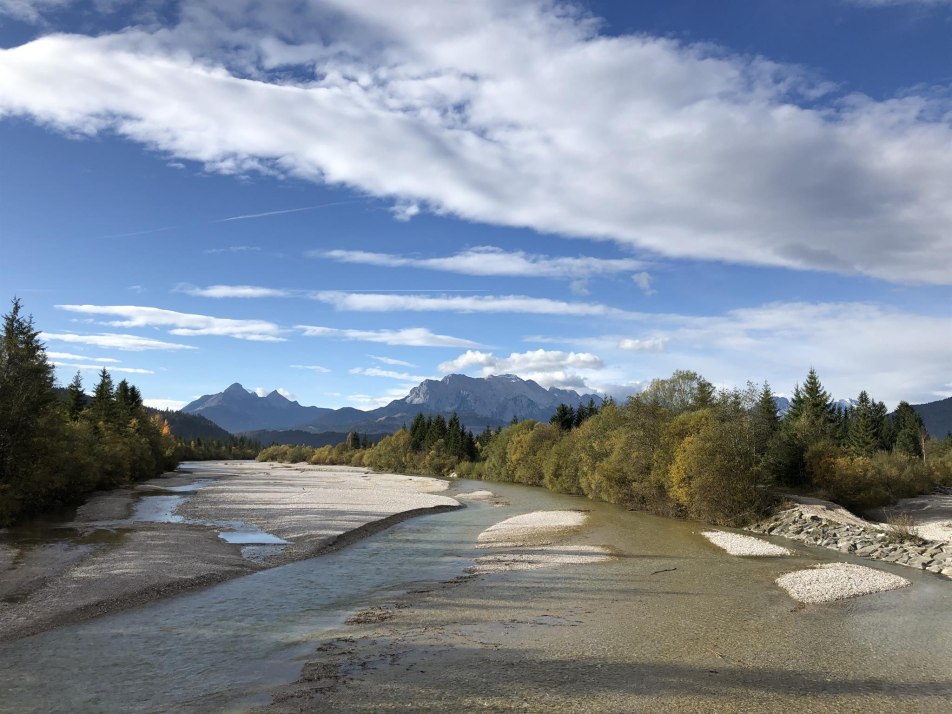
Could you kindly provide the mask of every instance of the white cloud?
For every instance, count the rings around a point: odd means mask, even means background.
[[[170,334],[181,336],[225,336],[243,340],[276,342],[285,340],[279,334],[283,331],[273,323],[261,320],[243,320],[184,313],[152,307],[133,306],[61,305],[55,306],[66,311],[88,314],[113,316],[123,318],[105,323],[117,327],[170,327]]]
[[[496,374],[514,374],[524,379],[530,379],[545,387],[555,386],[563,388],[587,390],[584,378],[572,370],[580,370],[590,373],[603,369],[605,365],[600,358],[593,354],[540,349],[521,353],[512,353],[507,357],[498,357],[492,353],[475,350],[468,350],[454,359],[441,363],[437,369],[442,373],[467,373],[475,370],[480,376],[488,376]]]
[[[618,347],[623,350],[632,351],[652,351],[659,352],[664,350],[666,339],[655,337],[642,339],[624,338],[618,341]]]
[[[318,365],[307,365],[293,364],[288,367],[295,369],[309,370],[318,373],[329,373],[331,370],[325,367]]]
[[[153,370],[138,368],[118,367],[109,365],[97,364],[77,363],[55,360],[50,361],[56,368],[66,368],[84,371],[93,371],[97,372],[105,367],[111,373],[135,374],[144,375],[155,374]]]
[[[328,1],[300,4],[234,2],[208,9],[185,3],[177,27],[94,36],[54,34],[0,52],[0,114],[21,115],[74,134],[113,132],[178,159],[198,161],[210,170],[233,174],[262,171],[350,187],[367,195],[392,199],[403,218],[423,210],[484,222],[594,239],[610,239],[663,255],[866,274],[897,281],[952,283],[952,212],[945,189],[952,183],[952,141],[947,94],[928,87],[883,100],[841,94],[797,68],[712,47],[639,34],[614,37],[599,35],[597,23],[566,4],[520,0],[456,3]]]
[[[353,368],[349,370],[349,374],[385,378],[398,380],[406,382],[421,382],[431,377],[412,375],[407,373],[390,370],[386,370],[374,367],[369,368]]]
[[[573,303],[557,300],[516,295],[506,296],[477,296],[400,294],[386,293],[350,293],[338,291],[320,291],[312,295],[314,299],[334,306],[336,310],[347,311],[389,312],[394,311],[437,312],[551,314],[566,316],[608,316],[627,317],[635,314],[601,304],[577,302]]]
[[[418,365],[402,360],[384,356],[368,355],[370,358],[387,365],[394,366],[400,366],[414,368],[418,366]]]
[[[83,344],[105,348],[112,348],[127,351],[162,350],[189,350],[197,348],[189,345],[168,342],[126,334],[105,333],[90,335],[84,335],[72,333],[55,333],[43,332],[40,337],[44,340],[65,342],[75,344]]]
[[[246,252],[254,252],[261,251],[261,248],[257,246],[240,245],[207,249],[202,252],[208,254],[237,253]]]
[[[387,267],[409,267],[480,276],[538,277],[568,279],[576,281],[598,275],[614,274],[636,270],[643,266],[643,262],[632,259],[604,259],[592,257],[557,257],[530,254],[522,251],[506,251],[497,247],[483,246],[469,249],[448,257],[430,258],[418,258],[391,254],[346,250],[312,251],[308,254],[314,257],[324,257],[340,262]]]
[[[632,276],[632,278],[635,283],[642,291],[647,296],[652,296],[658,292],[652,286],[653,277],[648,273],[642,271]]]
[[[85,361],[97,363],[120,363],[118,359],[102,357],[92,357],[63,352],[50,351],[46,351],[46,356],[51,360]]]
[[[143,402],[146,406],[161,410],[179,410],[187,404],[188,402],[180,400],[156,398],[154,399],[144,399]]]
[[[281,387],[279,387],[274,390],[268,390],[262,387],[257,387],[251,391],[259,397],[265,397],[273,391],[277,391],[282,396],[290,400],[295,400],[296,396],[291,392]]]
[[[826,388],[838,398],[855,397],[863,389],[893,408],[901,399],[918,404],[944,397],[952,358],[952,316],[923,314],[877,304],[853,302],[834,303],[786,302],[737,309],[712,315],[644,314],[639,337],[612,334],[590,337],[556,336],[528,336],[525,341],[561,345],[597,352],[607,365],[601,373],[587,377],[587,383],[600,390],[612,391],[614,385],[649,382],[652,378],[669,376],[677,368],[697,371],[716,384],[742,386],[748,381],[769,381],[776,393],[789,394],[797,381],[802,381],[811,365],[816,368]]]
[[[294,295],[293,291],[256,286],[242,285],[213,285],[204,288],[186,284],[180,284],[176,286],[175,291],[198,297],[219,298],[252,298],[275,297],[288,297]]]
[[[342,329],[318,326],[298,325],[294,328],[301,330],[305,336],[320,337],[328,337],[352,341],[366,341],[398,346],[435,347],[479,347],[478,343],[466,339],[432,333],[429,329],[420,327],[414,328],[370,330]]]

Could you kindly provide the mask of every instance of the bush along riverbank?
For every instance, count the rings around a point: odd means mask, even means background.
[[[844,553],[924,570],[952,578],[952,543],[925,541],[908,532],[888,527],[881,527],[857,518],[851,523],[840,519],[824,517],[821,512],[825,509],[809,505],[795,504],[746,529],[754,533],[782,537],[812,545],[824,547]]]
[[[952,485],[952,440],[930,440],[916,412],[903,401],[893,415],[863,391],[852,408],[837,408],[812,369],[802,386],[795,387],[788,411],[782,418],[769,385],[718,391],[700,375],[685,370],[652,382],[647,389],[620,405],[608,400],[602,406],[560,407],[549,423],[527,420],[474,437],[463,429],[457,418],[417,416],[412,425],[370,446],[353,434],[345,445],[317,448],[274,446],[260,453],[258,459],[367,466],[378,470],[444,476],[454,472],[461,477],[532,485],[669,516],[687,517],[720,525],[744,526],[761,519],[777,505],[777,491],[791,489],[829,499],[858,510],[888,505],[901,498],[932,492],[937,486]]]

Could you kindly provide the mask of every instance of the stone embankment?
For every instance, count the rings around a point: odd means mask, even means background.
[[[771,518],[749,527],[749,531],[765,535],[778,536],[862,557],[913,567],[952,578],[952,543],[902,540],[895,534],[872,525],[866,526],[841,522],[824,518],[798,505],[778,513]]]

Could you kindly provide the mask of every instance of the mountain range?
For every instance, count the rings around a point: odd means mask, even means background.
[[[553,388],[545,389],[535,382],[507,374],[481,379],[453,373],[439,380],[424,380],[406,396],[377,409],[365,411],[349,407],[334,409],[302,405],[274,391],[261,397],[236,382],[220,393],[202,396],[184,407],[182,412],[203,416],[231,433],[296,430],[313,434],[356,431],[361,433],[380,434],[390,433],[409,423],[419,413],[429,416],[440,414],[446,417],[455,412],[464,426],[475,432],[508,424],[512,420],[534,419],[546,422],[561,402],[576,407],[592,400],[599,406],[603,398],[592,394],[581,395],[572,390]]]

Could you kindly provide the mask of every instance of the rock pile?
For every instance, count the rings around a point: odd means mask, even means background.
[[[952,578],[952,544],[925,541],[920,543],[899,539],[893,534],[881,529],[841,523],[803,512],[800,507],[794,507],[778,513],[771,518],[749,527],[749,531],[760,534],[779,536],[813,545],[825,547],[841,552],[868,558],[917,568]]]

